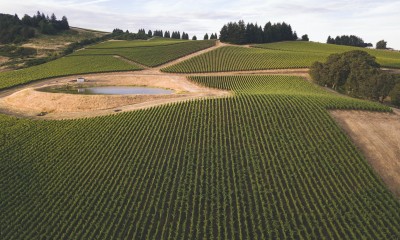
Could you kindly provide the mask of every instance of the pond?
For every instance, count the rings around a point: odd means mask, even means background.
[[[166,89],[158,88],[146,87],[124,86],[110,86],[88,87],[62,86],[53,87],[42,88],[37,90],[41,91],[57,93],[83,94],[102,95],[154,95],[171,94],[175,91]]]

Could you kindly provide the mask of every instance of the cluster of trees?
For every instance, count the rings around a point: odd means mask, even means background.
[[[391,99],[391,103],[396,106],[400,107],[400,80],[398,77],[397,83],[390,93],[389,94],[389,95]]]
[[[310,69],[310,74],[314,81],[321,85],[329,87],[354,97],[363,98],[380,101],[382,102],[389,94],[396,84],[396,76],[392,74],[385,72],[380,69],[380,65],[376,62],[375,57],[370,55],[364,51],[357,50],[338,54],[334,54],[330,55],[325,63],[315,62]]]
[[[158,30],[153,31],[149,30],[146,35],[146,33],[145,29],[139,29],[138,33],[130,33],[128,30],[124,31],[120,29],[116,28],[118,29],[114,29],[110,37],[114,39],[123,40],[130,40],[141,39],[145,40],[150,38],[153,37],[160,37],[176,39],[189,40],[189,34],[184,32],[180,33],[180,31],[173,31],[172,34],[168,31]],[[205,40],[212,39],[218,39],[218,37],[216,33],[209,36],[207,33],[204,37]],[[193,36],[191,40],[197,40],[197,36]]]
[[[149,36],[146,34],[144,29],[141,29],[137,32],[139,33],[130,33],[127,29],[125,32],[122,30],[117,28],[113,30],[113,31],[108,37],[113,39],[120,40],[145,40],[149,39]]]
[[[172,32],[171,37],[173,39],[181,39],[181,34],[178,30],[178,32],[173,31],[175,32]]]
[[[154,37],[163,37],[164,35],[163,36],[163,31],[161,30],[155,30],[153,34]]]
[[[219,39],[218,38],[218,37],[217,33],[214,34],[213,32],[210,37],[207,32],[204,37],[204,40],[210,40],[208,39],[213,40]]]
[[[22,42],[28,39],[35,37],[37,31],[38,32],[44,34],[55,34],[61,31],[70,29],[69,24],[67,19],[64,15],[61,20],[57,20],[57,18],[54,13],[50,17],[38,11],[36,15],[30,16],[25,14],[21,20],[17,15],[0,14],[0,43],[17,43]]]
[[[269,22],[263,27],[257,24],[249,23],[247,24],[242,20],[238,22],[231,22],[223,26],[220,32],[220,40],[223,42],[227,42],[237,44],[262,43],[267,43],[283,41],[291,41],[298,40],[297,32],[293,32],[291,25],[284,22],[272,24]]]
[[[66,16],[63,16],[61,20],[57,20],[57,18],[54,13],[53,13],[50,18],[49,16],[45,16],[45,14],[38,11],[37,14],[31,17],[29,15],[25,14],[23,18],[21,20],[24,25],[36,28],[38,28],[41,33],[46,34],[55,34],[61,31],[70,29],[70,27]]]
[[[189,36],[188,33],[183,32],[182,35],[182,39],[185,40],[189,40]]]
[[[382,40],[378,42],[377,41],[376,48],[377,49],[387,49],[387,42],[383,40]]]
[[[344,35],[342,36],[337,36],[336,38],[332,38],[331,36],[328,37],[327,42],[329,44],[343,45],[359,47],[370,47],[374,46],[370,43],[365,43],[363,39],[359,37],[353,35],[347,36],[349,35]]]
[[[147,39],[153,37],[162,37],[167,38],[178,39],[189,40],[189,36],[188,34],[184,32],[181,35],[180,31],[170,33],[170,31],[156,30],[154,32],[150,30],[146,33],[145,29],[140,29],[137,34],[136,38],[132,38],[135,39]]]

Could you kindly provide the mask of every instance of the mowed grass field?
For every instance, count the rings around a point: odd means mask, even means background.
[[[155,67],[204,49],[214,46],[216,42],[214,40],[198,41],[167,40],[163,40],[158,38],[146,42],[142,41],[129,41],[121,42],[117,41],[102,43],[83,50],[77,51],[73,55],[85,56],[94,55],[117,55],[136,62],[149,67]]]
[[[221,77],[191,77],[192,81],[205,86],[232,90],[235,94],[230,98],[195,100],[110,116],[66,121],[36,121],[0,115],[0,212],[1,239],[264,239],[400,239],[400,204],[386,188],[349,139],[328,114],[326,108],[361,109],[391,111],[382,105],[331,94],[298,77],[278,76],[225,76]]]
[[[175,65],[162,69],[166,72],[187,73],[214,72],[239,71],[261,70],[272,69],[305,68],[309,67],[316,61],[324,62],[330,54],[336,53],[340,53],[353,50],[361,50],[366,51],[377,58],[377,62],[384,67],[395,68],[400,68],[400,52],[396,52],[383,50],[377,50],[336,45],[307,42],[298,42],[283,42],[267,44],[255,45],[251,48],[245,48],[237,46],[230,46],[219,48]]]

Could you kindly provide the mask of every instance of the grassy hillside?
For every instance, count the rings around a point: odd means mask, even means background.
[[[223,47],[196,57],[162,70],[166,72],[189,73],[210,72],[233,71],[259,70],[270,69],[303,68],[310,67],[313,62],[318,61],[325,61],[330,54],[354,50],[363,50],[377,57],[377,62],[385,67],[400,68],[400,53],[388,51],[342,46],[337,45],[306,42],[295,42],[284,42],[256,45],[252,48],[235,47],[231,46],[227,47]]]
[[[189,41],[162,39],[156,38],[147,42],[139,41],[108,42],[96,45],[95,45],[90,48],[75,52],[73,55],[118,55],[128,59],[150,67],[155,67],[179,58],[204,49],[211,47],[215,45],[215,41]]]
[[[31,61],[37,59],[41,59],[55,56],[63,52],[70,43],[81,41],[85,39],[90,39],[103,36],[107,33],[97,31],[78,28],[72,28],[69,30],[63,31],[55,35],[49,35],[39,34],[35,37],[22,44],[12,45],[14,44],[7,44],[7,46],[11,46],[19,48],[31,49],[30,52],[33,50],[34,54],[24,55],[18,55],[14,56],[15,54],[8,52],[4,52],[0,51],[0,56],[3,55],[9,57],[6,62],[1,62],[0,71],[10,70],[23,67],[26,62]],[[11,53],[12,57],[9,56]]]
[[[191,101],[111,116],[67,121],[36,121],[0,116],[0,187],[1,235],[2,239],[265,239],[395,239],[400,238],[400,203],[391,195],[360,154],[326,111],[327,107],[372,109],[384,111],[389,109],[376,104],[342,97],[325,92],[300,78],[279,76],[242,76],[238,77],[192,77],[199,84],[233,90],[236,94],[230,98]]]

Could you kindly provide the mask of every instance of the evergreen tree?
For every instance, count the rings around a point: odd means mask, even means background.
[[[192,40],[196,41],[198,39],[196,38],[198,37],[194,36],[193,35]]]
[[[293,41],[298,39],[297,33],[295,31],[293,32],[291,25],[284,23],[286,22],[273,24],[269,21],[263,28],[257,24],[249,23],[245,24],[243,20],[236,22],[231,22],[223,26],[220,32],[220,40],[223,42],[228,42],[236,44],[261,43],[265,43],[281,41]],[[215,37],[217,36],[215,33]]]
[[[152,38],[150,37],[153,37],[153,34],[151,30],[148,30],[148,35],[147,33],[148,37]]]
[[[54,13],[52,13],[51,17],[50,22],[53,24],[57,22],[57,19]]]
[[[63,30],[69,30],[70,28],[68,21],[66,16],[63,16],[61,20],[61,26]]]
[[[209,40],[209,37],[207,32],[204,36],[204,40]]]
[[[228,30],[228,26],[226,25],[224,25],[220,32],[220,40],[223,42],[228,42],[228,37],[229,35]]]

